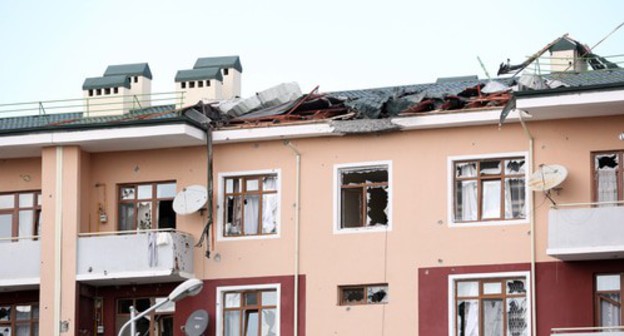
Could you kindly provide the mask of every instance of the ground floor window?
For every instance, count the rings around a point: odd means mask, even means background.
[[[217,305],[219,314],[217,323],[218,327],[218,335],[223,336],[275,336],[279,335],[279,286],[273,285],[267,286],[265,285],[261,287],[223,287],[218,289],[218,301]]]
[[[136,331],[142,336],[170,336],[174,335],[173,328],[173,314],[175,311],[175,304],[170,302],[157,309],[150,314],[140,319],[136,323]],[[117,300],[116,315],[116,330],[115,335],[117,335],[122,326],[130,319],[130,307],[134,307],[138,313],[145,311],[152,306],[167,299],[161,298],[148,297],[146,298],[126,298]],[[124,335],[130,336],[130,329],[126,328]]]
[[[34,336],[39,335],[39,306],[36,304],[16,304],[12,305],[0,305],[0,335],[7,335]]]
[[[452,303],[454,311],[454,335],[461,336],[529,336],[529,313],[527,276],[504,276],[500,277],[484,278],[454,278],[451,284],[452,290]]]
[[[602,327],[620,326],[623,320],[622,311],[622,304],[623,288],[622,284],[623,278],[622,274],[602,274],[596,276],[595,299],[596,325]]]

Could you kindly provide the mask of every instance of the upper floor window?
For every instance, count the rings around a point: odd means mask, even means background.
[[[624,313],[622,306],[624,292],[622,284],[623,278],[622,274],[603,274],[599,275],[596,275],[595,300],[595,308],[597,320],[596,323],[598,327],[619,327],[624,319]]]
[[[118,200],[119,208],[119,230],[176,229],[176,216],[173,210],[172,205],[176,192],[176,182],[158,182],[156,183],[130,184],[122,185],[119,188]]]
[[[471,335],[472,336],[501,335],[528,336],[530,328],[527,280],[526,276],[512,276],[514,277],[457,279],[453,283],[451,299],[454,313],[453,317],[455,330],[453,334],[457,336]]]
[[[526,218],[526,161],[524,157],[510,157],[508,158],[496,158],[464,160],[453,161],[453,221],[462,223],[499,220],[513,220]]]
[[[139,335],[151,336],[172,335],[174,334],[173,314],[175,313],[175,303],[171,302],[164,304],[154,311],[142,318],[136,321],[136,330]],[[116,314],[115,319],[116,329],[115,336],[121,328],[130,318],[130,307],[134,307],[137,314],[146,310],[152,306],[167,299],[165,298],[126,298],[117,300]],[[123,335],[130,335],[128,327]]]
[[[224,222],[222,234],[225,237],[260,236],[275,235],[278,231],[279,202],[278,187],[278,173],[268,173],[266,174],[236,175],[223,177],[222,183],[223,191],[223,196],[221,200]]]
[[[16,304],[12,305],[0,305],[0,335],[39,335],[39,306],[36,304]]]
[[[593,153],[592,155],[594,175],[593,185],[594,183],[594,200],[597,202],[616,202],[624,199],[622,191],[623,179],[620,164],[622,162],[624,151],[614,151],[612,152]]]
[[[217,291],[222,296],[220,299],[222,307],[220,313],[221,328],[223,336],[254,336],[279,335],[278,313],[279,299],[279,295],[277,289],[273,288],[268,288],[256,289],[251,288],[247,289],[230,291]]]
[[[387,303],[388,301],[388,284],[375,284],[373,285],[339,286],[339,305],[361,305]]]
[[[229,70],[228,68],[224,68],[223,71],[223,75],[225,76],[229,75]]]
[[[336,179],[337,223],[336,227],[338,231],[357,231],[363,228],[369,229],[376,228],[387,229],[390,223],[390,199],[391,191],[390,162],[378,162],[376,163],[369,163],[338,165],[335,168]]]
[[[0,194],[0,238],[0,242],[6,242],[10,240],[2,240],[1,238],[20,238],[38,236],[40,232],[41,224],[41,193],[38,191],[31,191],[29,192],[21,192]]]

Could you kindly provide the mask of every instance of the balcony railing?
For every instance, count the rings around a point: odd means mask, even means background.
[[[624,204],[623,202],[604,202],[602,203],[583,203],[558,205],[550,210],[549,214],[548,245],[547,254],[562,260],[596,260],[603,259],[624,258],[624,206],[617,206]]]
[[[41,242],[34,237],[22,237],[18,238],[4,238],[0,239],[0,254],[2,257],[2,267],[0,267],[0,287],[4,290],[19,290],[23,289],[36,288],[40,282],[41,250]]]
[[[143,231],[127,231],[81,234],[78,239],[77,270],[77,280],[97,284],[113,284],[146,283],[180,281],[193,276],[193,237],[189,234],[173,230],[147,230]]]
[[[573,328],[555,328],[551,329],[551,335],[562,336],[620,336],[624,336],[624,326],[620,326],[616,327],[595,327]]]

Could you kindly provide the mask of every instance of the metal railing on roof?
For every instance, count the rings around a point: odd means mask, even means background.
[[[118,115],[152,106],[165,105],[174,105],[176,109],[184,106],[185,91],[176,91],[172,92],[168,92],[144,94],[125,95],[115,94],[93,96],[82,98],[14,103],[0,104],[0,118],[4,118],[58,114],[81,114],[81,117],[92,117]]]
[[[555,57],[542,55],[529,65],[522,70],[540,76],[546,76],[559,74],[587,72],[594,71],[598,72],[605,71],[610,71],[614,69],[602,69],[594,70],[588,62],[597,58],[593,56],[575,57]],[[621,68],[624,68],[624,54],[622,55],[617,55],[601,56],[601,58]],[[584,69],[578,69],[574,63],[578,63],[583,65]],[[558,70],[553,71],[553,67]]]

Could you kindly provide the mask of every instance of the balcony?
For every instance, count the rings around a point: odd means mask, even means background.
[[[617,327],[597,327],[575,328],[554,328],[550,331],[552,336],[594,336],[598,335],[603,336],[624,336],[624,326],[619,326]]]
[[[583,204],[575,204],[559,205],[555,208],[550,209],[549,217],[547,254],[564,261],[589,260],[624,258],[624,207],[614,203],[605,204],[585,203]]]
[[[140,232],[132,231],[80,234],[78,240],[77,280],[83,282],[96,285],[140,284],[183,281],[193,276],[193,237],[189,234],[173,230],[150,230]]]
[[[3,266],[0,270],[0,288],[4,291],[9,291],[35,289],[39,286],[40,278],[40,267],[41,245],[40,240],[32,240],[36,237],[28,237],[24,238],[17,238],[18,240],[7,238],[0,239],[0,255],[2,256]]]

